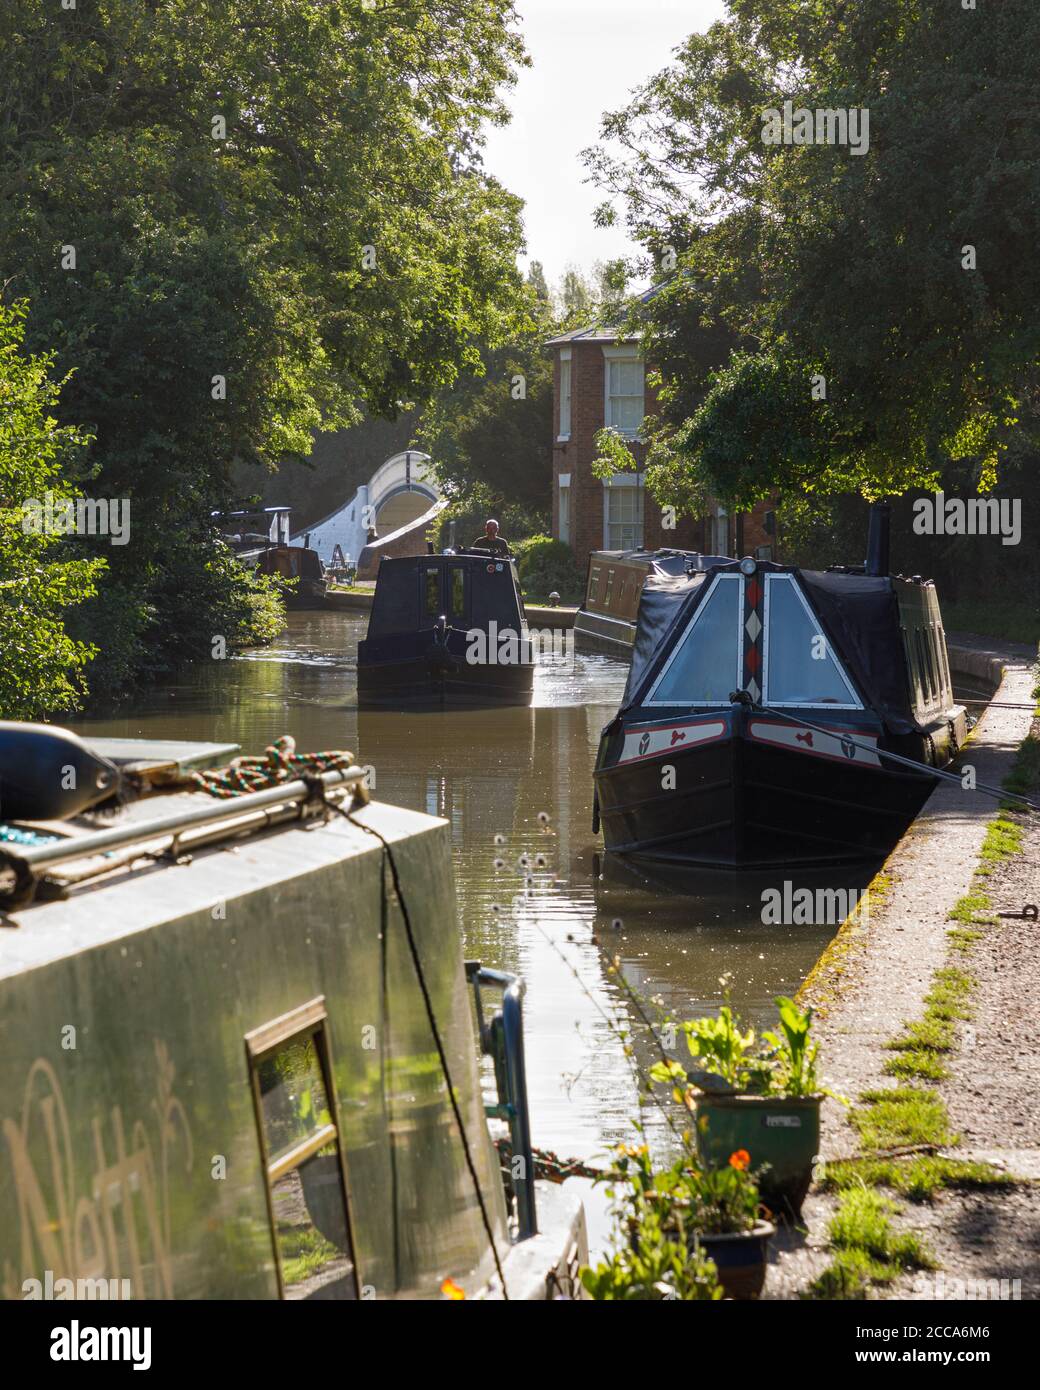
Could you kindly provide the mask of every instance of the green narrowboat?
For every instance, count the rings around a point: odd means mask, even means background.
[[[0,1290],[5,1298],[88,1296],[99,1288],[135,1299],[391,1299],[580,1297],[576,1270],[587,1257],[583,1210],[565,1190],[534,1182],[523,1068],[521,981],[462,960],[447,822],[368,799],[357,766],[321,771],[223,801],[177,782],[176,772],[205,764],[205,748],[158,749],[97,740],[89,754],[117,771],[154,769],[155,790],[104,814],[0,825]],[[494,1055],[499,1098],[480,1072],[478,1046]],[[510,1131],[495,1141],[487,1116]]]

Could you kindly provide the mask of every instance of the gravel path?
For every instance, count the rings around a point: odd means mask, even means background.
[[[964,1281],[1021,1280],[1020,1298],[1040,1298],[1040,948],[1040,924],[1006,918],[976,944],[969,963],[978,981],[971,999],[975,1017],[959,1029],[959,1050],[950,1061],[950,1078],[939,1088],[948,1104],[952,1128],[964,1137],[957,1156],[983,1158],[1032,1183],[1001,1192],[943,1193],[930,1205],[907,1204],[897,1224],[923,1233],[941,1264],[942,1283],[933,1275],[903,1279],[878,1296],[905,1298],[976,1296]],[[992,800],[943,783],[885,866],[864,919],[846,924],[805,985],[801,997],[816,1005],[824,1076],[833,1088],[854,1099],[864,1090],[896,1085],[884,1072],[884,1044],[921,1013],[934,971],[947,962],[949,911],[969,889],[987,827],[997,808]],[[814,1192],[804,1208],[805,1232],[783,1234],[766,1289],[770,1298],[796,1297],[826,1264],[826,1226],[837,1202]],[[1000,786],[1030,725],[1029,710],[990,709],[980,723],[959,765],[972,764],[978,781]],[[995,910],[1019,909],[1024,902],[1040,902],[1040,818],[1023,816],[1024,851],[994,866],[985,886]],[[858,1143],[841,1106],[828,1100],[824,1106],[822,1150],[824,1159],[854,1154]],[[1028,703],[1033,682],[1027,663],[1015,652],[995,700]],[[999,1285],[983,1284],[977,1296],[992,1296]]]

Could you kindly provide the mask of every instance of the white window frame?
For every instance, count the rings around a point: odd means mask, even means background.
[[[569,544],[571,539],[572,520],[571,473],[561,473],[558,477],[559,503],[558,512],[558,539]],[[567,499],[567,521],[566,534],[564,534],[563,517],[563,503],[565,494]]]
[[[698,622],[706,611],[707,606],[717,586],[722,583],[734,583],[738,585],[738,596],[735,632],[736,659],[735,664],[735,680],[731,690],[735,691],[743,689],[743,666],[744,644],[743,637],[745,582],[743,574],[715,574],[680,639],[676,641],[668,658],[643,702],[643,706],[673,708],[678,705],[691,708],[715,708],[726,701],[692,701],[658,700],[654,698],[656,691]]]
[[[794,576],[782,573],[764,575],[764,622],[762,676],[762,705],[768,707],[831,710],[864,710],[864,705],[858,697],[853,683],[848,675],[838,654],[827,637]],[[851,703],[784,701],[770,699],[769,692],[769,648],[771,627],[770,614],[770,598],[772,585],[777,582],[787,583],[792,586],[815,632],[819,632],[827,643],[827,650],[850,697]]]
[[[602,347],[604,358],[604,425],[608,428],[617,428],[620,435],[625,439],[636,440],[640,439],[640,425],[633,429],[621,429],[613,424],[611,403],[613,398],[610,389],[610,367],[612,362],[627,361],[634,362],[639,366],[642,386],[640,420],[645,417],[645,364],[639,351],[632,346]]]
[[[615,487],[635,487],[644,494],[643,532],[638,543],[641,547],[645,542],[645,474],[640,473],[620,473],[603,480],[603,549],[608,550],[613,548],[610,543],[610,515],[609,506],[610,488]]]

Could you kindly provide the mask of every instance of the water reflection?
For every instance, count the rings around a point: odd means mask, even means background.
[[[617,956],[631,985],[685,1017],[718,1004],[722,974],[732,973],[732,1000],[750,1019],[762,1020],[775,994],[794,992],[834,930],[829,926],[763,926],[761,890],[774,881],[702,871],[684,876],[603,864],[591,826],[592,769],[600,730],[617,708],[627,668],[603,657],[549,658],[537,668],[533,707],[456,713],[357,711],[356,644],[368,625],[365,616],[299,611],[273,647],[193,669],[172,684],[139,700],[134,714],[79,725],[94,734],[235,742],[256,753],[282,733],[292,733],[301,751],[347,747],[376,769],[375,797],[443,817],[451,824],[464,954],[527,976],[527,1067],[536,1144],[590,1160],[630,1133],[638,1095],[626,1060],[604,1017],[625,1005],[608,965]],[[602,1202],[593,1205],[593,1235],[603,1234]],[[871,874],[861,868],[843,887],[863,887]],[[659,1118],[649,1116],[651,1135],[664,1133]]]

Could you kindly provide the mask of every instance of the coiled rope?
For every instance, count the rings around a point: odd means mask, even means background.
[[[295,739],[288,734],[274,740],[261,756],[239,756],[223,768],[195,771],[188,779],[189,783],[220,799],[227,799],[266,789],[282,783],[300,779],[305,775],[349,768],[355,765],[354,753],[344,750],[331,750],[308,753],[297,753]]]

